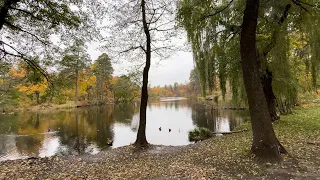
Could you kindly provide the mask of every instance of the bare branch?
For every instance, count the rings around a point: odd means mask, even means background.
[[[133,50],[140,49],[142,49],[146,54],[146,52],[145,48],[141,45],[140,46],[132,47],[126,50],[120,52],[120,54],[128,52]]]
[[[172,20],[171,20],[162,24],[158,25],[157,28],[168,25],[169,24],[175,22],[175,19],[174,19]]]
[[[151,31],[155,31],[162,32],[174,30],[175,28],[164,29],[152,28],[148,30]]]

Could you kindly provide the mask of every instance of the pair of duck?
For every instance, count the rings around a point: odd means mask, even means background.
[[[159,127],[159,131],[162,131],[162,129],[163,128]],[[171,132],[171,129],[169,127],[169,132]]]

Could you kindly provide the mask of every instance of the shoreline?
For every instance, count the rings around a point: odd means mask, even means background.
[[[94,155],[66,156],[57,156],[41,158],[34,158],[18,160],[11,160],[0,162],[0,179],[16,179],[20,178],[31,179],[35,178],[48,179],[115,179],[121,178],[138,179],[174,179],[178,178],[197,179],[203,178],[208,179],[258,179],[262,178],[271,179],[282,178],[309,179],[317,179],[320,175],[320,169],[314,161],[307,164],[299,158],[286,156],[281,164],[257,164],[248,153],[250,142],[248,138],[251,132],[246,132],[239,135],[231,135],[220,137],[211,138],[194,144],[183,146],[160,146],[152,145],[148,148],[138,151],[131,145],[104,151]],[[235,143],[233,146],[229,147],[224,143]],[[310,146],[312,151],[317,150],[319,152],[316,148]],[[296,156],[296,153],[291,152],[292,156]],[[298,173],[302,169],[303,173]],[[248,148],[241,149],[246,146]]]
[[[11,109],[7,110],[3,113],[1,114],[11,114],[21,112],[46,112],[60,110],[73,110],[78,108],[82,108],[100,106],[116,105],[117,104],[111,101],[101,104],[103,103],[95,103],[81,102],[75,103],[72,101],[68,101],[68,102],[64,104],[44,103],[38,105],[34,105],[29,107],[18,107],[14,109]],[[202,100],[198,98],[197,100],[193,99],[194,98],[183,97],[179,97],[178,101],[183,100],[187,100],[193,102],[191,103],[199,104],[212,107],[215,110],[248,110],[248,108],[247,107],[237,106],[233,106],[231,102],[222,102],[218,104],[211,100]],[[170,100],[161,100],[161,98],[151,98],[149,99],[150,103],[155,102],[167,102]],[[135,101],[131,103],[134,103],[138,101]],[[169,97],[167,98],[171,98],[173,97]],[[172,100],[175,101],[177,100]]]
[[[4,114],[9,114],[21,112],[47,112],[61,110],[71,110],[83,108],[87,107],[91,107],[109,105],[114,105],[114,103],[109,103],[101,104],[95,103],[97,104],[77,104],[73,102],[68,102],[70,103],[61,104],[45,103],[38,105],[32,106],[27,108],[21,107],[11,110],[7,110],[9,111]]]
[[[274,122],[274,128],[279,140],[289,153],[289,155],[283,155],[283,161],[279,164],[265,163],[259,163],[249,154],[252,140],[252,136],[249,122],[237,128],[248,128],[248,131],[241,133],[215,137],[193,144],[182,146],[160,146],[152,145],[148,148],[138,151],[131,145],[100,152],[94,155],[66,156],[57,156],[45,158],[33,158],[21,160],[11,160],[0,162],[0,179],[16,179],[20,178],[29,179],[39,178],[44,179],[135,179],[208,179],[319,179],[320,175],[320,144],[316,143],[320,141],[320,107],[311,107],[307,108],[296,109],[295,113],[287,116],[282,116],[280,121]]]

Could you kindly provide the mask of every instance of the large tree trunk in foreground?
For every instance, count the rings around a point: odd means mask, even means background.
[[[146,64],[143,71],[143,83],[141,96],[140,113],[139,130],[138,128],[137,138],[135,144],[138,147],[144,147],[148,145],[148,143],[146,137],[146,114],[148,99],[148,75],[150,67],[151,55],[151,37],[146,18],[145,1],[146,0],[141,0],[142,16],[143,26],[147,41],[146,58]]]
[[[264,93],[259,73],[258,58],[256,43],[256,33],[258,18],[259,0],[246,0],[246,6],[243,18],[243,22],[242,27],[240,44],[241,50],[241,62],[243,73],[243,77],[249,105],[253,135],[253,141],[251,149],[252,153],[255,154],[258,159],[279,161],[281,158],[280,153],[286,153],[285,149],[281,145],[276,137],[272,126],[270,113],[269,112],[267,102]]]

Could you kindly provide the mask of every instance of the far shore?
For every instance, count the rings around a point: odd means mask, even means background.
[[[78,101],[80,102],[76,103],[73,101],[67,101],[66,103],[62,104],[58,104],[46,102],[38,105],[32,105],[24,107],[11,108],[6,110],[1,110],[3,115],[4,114],[11,114],[19,112],[47,112],[59,110],[73,110],[79,108],[92,107],[99,106],[112,105],[116,105],[116,103],[111,100],[107,101],[109,102],[103,103],[90,103],[86,101]],[[181,97],[150,97],[149,100],[151,102],[166,102],[170,101],[189,100],[196,103],[202,104],[207,106],[211,106],[216,110],[246,110],[246,107],[236,106],[232,105],[231,103],[225,102],[221,102],[217,103],[215,102],[211,99],[197,98]],[[131,103],[135,103],[139,102],[139,100],[138,98]]]
[[[80,102],[76,103],[73,101],[69,101],[64,104],[45,103],[44,103],[37,105],[26,107],[20,107],[15,109],[9,110],[8,109],[8,114],[12,113],[13,112],[26,112],[24,111],[33,112],[45,112],[59,110],[69,110],[79,108],[88,107],[99,106],[99,104],[91,104],[83,102]],[[111,105],[114,103],[107,103],[103,105]]]

